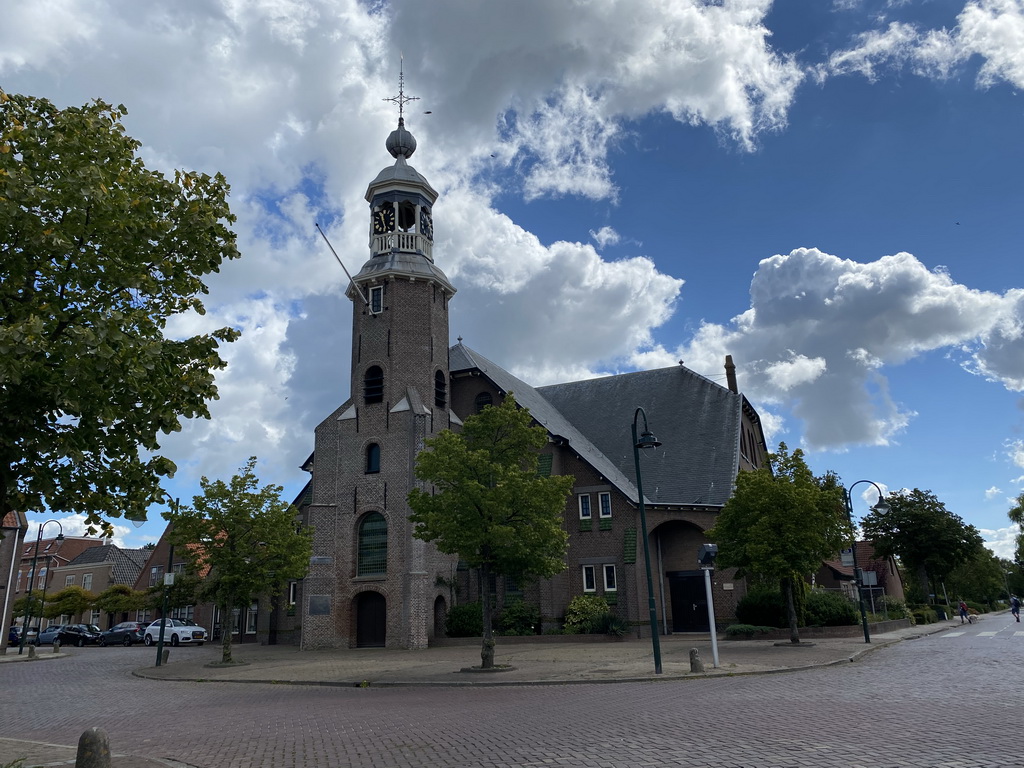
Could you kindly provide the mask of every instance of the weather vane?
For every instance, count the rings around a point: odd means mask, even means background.
[[[400,60],[399,93],[396,97],[383,98],[382,100],[397,104],[399,108],[399,115],[400,121],[403,120],[404,106],[409,102],[420,99],[420,97],[412,97],[404,95],[404,54]]]

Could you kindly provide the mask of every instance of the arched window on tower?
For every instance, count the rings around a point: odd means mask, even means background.
[[[382,514],[375,512],[371,512],[364,517],[359,524],[358,535],[357,576],[365,576],[382,575],[386,573],[387,550],[387,522]]]
[[[445,408],[447,405],[447,384],[445,374],[441,371],[435,372],[435,405],[440,408]]]
[[[476,413],[480,413],[484,408],[493,404],[493,399],[491,394],[487,392],[482,392],[475,397],[474,404]]]
[[[383,370],[378,366],[371,366],[367,370],[364,376],[364,402],[368,404],[383,402],[384,378]]]
[[[372,474],[380,472],[380,460],[381,452],[380,445],[376,443],[370,443],[366,449],[366,462],[365,473]]]

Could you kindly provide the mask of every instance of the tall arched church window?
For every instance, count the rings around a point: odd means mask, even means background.
[[[491,394],[487,392],[482,392],[475,397],[474,404],[476,413],[480,413],[484,408],[493,404],[493,399]]]
[[[435,405],[440,408],[445,408],[447,405],[447,384],[445,374],[441,371],[437,371],[435,374]]]
[[[366,447],[366,466],[365,471],[367,474],[380,473],[380,460],[381,452],[380,445],[376,443],[372,443]]]
[[[359,524],[358,541],[357,576],[368,576],[385,574],[387,557],[387,522],[383,515],[375,511],[366,515]]]
[[[364,376],[364,402],[367,404],[383,402],[384,378],[383,370],[378,366],[371,366],[367,370]]]

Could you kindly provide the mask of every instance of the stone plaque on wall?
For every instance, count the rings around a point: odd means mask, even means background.
[[[330,615],[331,611],[330,600],[330,596],[326,595],[309,595],[309,616],[319,616]]]

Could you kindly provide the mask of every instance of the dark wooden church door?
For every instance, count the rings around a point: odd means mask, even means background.
[[[384,596],[375,592],[363,592],[357,597],[356,616],[356,635],[357,647],[384,647],[386,638],[386,600]]]
[[[709,624],[706,594],[703,571],[671,571],[666,574],[669,580],[672,617],[672,628],[674,632],[694,632],[709,631]]]

